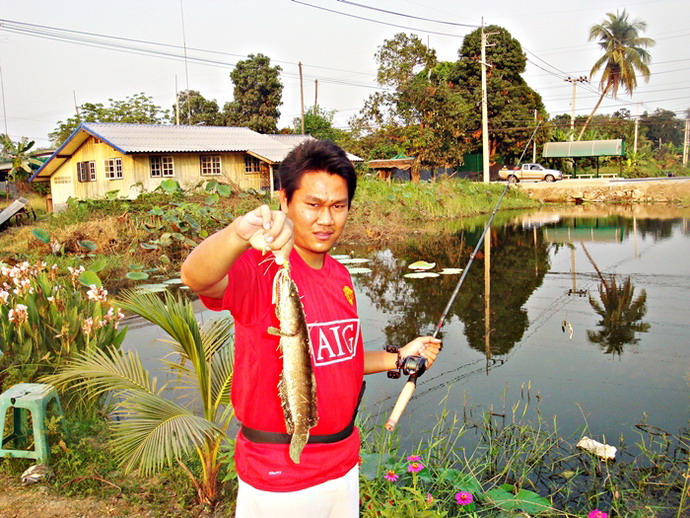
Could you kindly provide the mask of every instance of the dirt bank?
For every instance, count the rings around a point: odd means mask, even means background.
[[[515,188],[520,189],[533,199],[548,203],[571,203],[577,200],[588,202],[623,203],[670,203],[677,204],[690,202],[690,176],[681,178],[661,178],[653,180],[645,180],[571,179],[552,183],[542,182],[523,182],[515,184]]]

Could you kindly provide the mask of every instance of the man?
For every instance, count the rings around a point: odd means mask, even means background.
[[[242,424],[236,443],[235,459],[239,482],[236,517],[268,517],[353,518],[358,516],[358,480],[359,434],[353,423],[363,386],[362,375],[394,369],[399,356],[422,355],[430,367],[439,352],[440,340],[430,337],[419,337],[400,349],[398,354],[381,351],[364,351],[352,281],[346,269],[327,254],[343,231],[356,186],[356,173],[344,151],[329,141],[310,140],[296,147],[280,166],[280,211],[263,205],[236,219],[228,226],[199,244],[182,265],[182,281],[199,294],[206,307],[217,310],[229,309],[235,320],[236,333],[232,401],[238,419]],[[273,278],[284,261],[289,261],[291,275],[299,290],[310,333],[313,372],[316,380],[318,424],[311,429],[309,442],[302,452],[299,464],[289,458],[285,423],[277,388],[282,366],[277,336],[267,333],[270,327],[279,328],[271,298]]]

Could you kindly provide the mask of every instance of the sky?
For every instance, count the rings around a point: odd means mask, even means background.
[[[48,135],[60,122],[75,115],[75,106],[88,102],[106,104],[143,92],[162,108],[172,109],[177,91],[193,89],[222,106],[232,99],[233,85],[229,76],[234,64],[252,54],[262,53],[282,68],[283,98],[279,128],[290,127],[301,112],[299,66],[302,62],[304,104],[335,111],[334,126],[346,129],[348,120],[359,112],[368,96],[380,89],[376,83],[375,51],[398,32],[414,33],[437,52],[439,60],[455,61],[464,36],[483,23],[503,26],[521,43],[529,61],[523,77],[541,95],[550,116],[572,113],[573,88],[566,78],[588,76],[593,64],[601,54],[595,42],[588,42],[590,26],[603,21],[607,13],[626,9],[632,18],[648,23],[644,36],[654,39],[650,82],[641,81],[632,97],[621,91],[617,100],[605,99],[598,113],[612,113],[624,107],[634,116],[660,108],[673,111],[681,118],[690,104],[690,1],[686,0],[633,0],[623,3],[606,0],[482,0],[233,0],[0,0],[0,52],[1,90],[0,133],[7,132],[14,141],[26,136],[40,147],[50,146]],[[596,103],[599,76],[595,75],[588,83],[576,83],[575,115],[587,115]]]

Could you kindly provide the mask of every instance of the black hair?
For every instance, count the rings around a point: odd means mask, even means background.
[[[295,147],[286,157],[281,164],[278,171],[281,189],[285,192],[287,203],[291,201],[294,193],[299,187],[303,175],[309,172],[324,171],[341,177],[346,181],[348,192],[348,207],[351,203],[356,189],[356,174],[352,163],[343,149],[330,141],[324,140],[311,139],[304,142]]]

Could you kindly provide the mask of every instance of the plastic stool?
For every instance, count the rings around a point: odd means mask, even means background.
[[[56,389],[50,385],[34,383],[20,383],[0,394],[0,435],[4,434],[7,410],[12,407],[14,426],[12,433],[2,439],[0,450],[0,457],[8,456],[18,458],[32,458],[44,464],[48,461],[50,452],[47,434],[44,424],[47,414],[47,406],[54,401],[58,415],[62,415],[62,409]],[[7,449],[5,444],[15,441],[15,447],[22,447],[26,444],[27,432],[27,411],[31,414],[33,427],[34,445],[34,450],[18,449]]]

